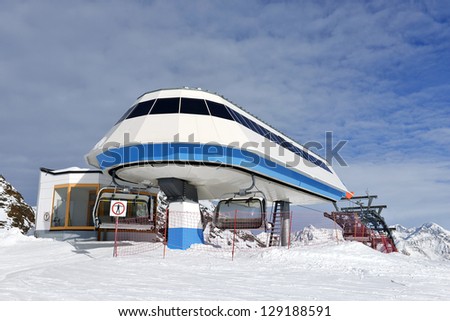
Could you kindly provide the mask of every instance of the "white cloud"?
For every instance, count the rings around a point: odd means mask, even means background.
[[[450,122],[448,80],[450,53],[449,13],[436,2],[410,3],[379,1],[365,4],[352,2],[327,3],[278,1],[265,3],[257,1],[199,1],[163,1],[133,2],[113,1],[108,3],[85,1],[74,2],[54,1],[27,2],[5,1],[0,4],[0,94],[2,98],[0,105],[3,120],[0,135],[11,156],[35,160],[35,170],[40,166],[59,167],[84,166],[83,156],[132,103],[134,99],[145,91],[166,87],[193,86],[218,92],[299,141],[322,140],[326,131],[333,131],[337,140],[350,140],[343,150],[346,161],[353,166],[348,169],[358,171],[355,163],[377,162],[397,174],[393,162],[411,163],[411,169],[423,161],[441,163],[448,155],[450,142],[446,139]],[[23,183],[22,165],[0,160],[0,168]],[[401,174],[390,182],[393,189],[407,183]],[[410,175],[408,171],[398,170],[410,180],[423,178]],[[430,183],[429,188],[442,188],[439,184]],[[30,191],[28,199],[35,198]]]
[[[405,226],[414,226],[431,221],[448,227],[450,223],[450,171],[450,162],[431,162],[425,160],[419,163],[414,162],[384,163],[372,163],[368,162],[353,164],[346,168],[336,168],[348,188],[357,194],[364,195],[366,191],[379,196],[377,203],[387,204],[389,208],[384,211],[386,220],[390,224],[400,223]]]
[[[442,127],[438,128],[435,128],[428,131],[424,133],[422,137],[426,140],[428,140],[433,143],[441,144],[443,146],[450,146],[450,127]]]

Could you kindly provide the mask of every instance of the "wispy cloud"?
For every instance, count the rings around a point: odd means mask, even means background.
[[[323,139],[325,131],[333,131],[336,140],[350,140],[342,151],[350,167],[345,176],[349,177],[371,162],[388,168],[406,162],[417,171],[426,172],[431,164],[445,163],[449,155],[450,99],[450,9],[444,1],[397,2],[387,1],[362,2],[292,1],[113,1],[109,2],[21,1],[2,1],[0,5],[0,78],[1,140],[9,159],[24,157],[26,161],[15,163],[0,158],[0,170],[17,182],[31,202],[35,199],[37,183],[25,184],[23,168],[85,166],[83,156],[132,103],[144,91],[167,87],[190,86],[217,91],[301,142]],[[433,181],[426,188],[450,192],[450,184]],[[389,183],[400,190],[411,182],[396,176],[396,180]],[[378,181],[372,184],[380,189],[384,186]],[[357,178],[350,183],[359,186]]]
[[[379,196],[377,203],[389,205],[383,214],[389,224],[399,223],[408,226],[416,226],[424,222],[433,221],[444,226],[448,226],[448,218],[450,213],[449,182],[446,178],[450,176],[450,162],[433,162],[428,159],[421,162],[408,161],[410,162],[388,163],[366,162],[346,168],[342,168],[338,170],[345,182],[363,194],[367,191],[371,194],[375,194]]]

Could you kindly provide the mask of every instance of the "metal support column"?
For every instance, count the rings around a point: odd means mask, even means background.
[[[198,202],[197,192],[196,187],[183,180],[175,178],[162,178],[157,180],[161,189],[166,194],[169,204],[168,211],[169,215],[168,224],[167,246],[171,249],[187,250],[192,244],[200,244],[204,243],[203,232],[202,216]]]
[[[281,226],[280,245],[283,246],[288,246],[291,221],[290,214],[290,203],[286,201],[279,201],[280,205],[281,221]]]

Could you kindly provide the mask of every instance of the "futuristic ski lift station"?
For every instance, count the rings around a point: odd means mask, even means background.
[[[223,97],[200,89],[180,88],[157,90],[143,94],[86,156],[87,163],[99,169],[121,185],[128,184],[160,189],[167,195],[169,202],[169,247],[186,249],[193,243],[201,243],[203,239],[200,213],[197,222],[183,220],[183,212],[199,212],[198,200],[222,200],[217,207],[216,223],[225,228],[230,227],[225,209],[232,209],[238,213],[238,219],[254,218],[252,228],[264,226],[265,202],[276,202],[280,211],[289,212],[289,204],[310,204],[328,201],[334,202],[346,196],[348,190],[325,159],[315,154]],[[283,216],[284,226],[290,224],[288,216]],[[98,225],[103,224],[94,213]],[[241,211],[245,207],[253,209]]]

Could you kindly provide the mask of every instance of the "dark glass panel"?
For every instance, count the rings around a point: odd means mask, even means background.
[[[148,115],[149,112],[155,101],[156,100],[151,100],[143,102],[142,102],[137,105],[135,109],[127,116],[127,120],[128,119],[141,116]]]
[[[208,109],[203,99],[182,98],[181,99],[181,107],[180,112],[183,113],[191,114],[204,115],[209,115]]]
[[[285,143],[287,149],[294,153],[296,153],[295,147],[290,143],[288,142]]]
[[[259,132],[262,136],[267,137],[268,137],[268,130],[261,126],[259,126]]]
[[[277,135],[272,133],[272,137],[273,135],[274,140],[277,144],[282,145],[280,144],[284,141]]]
[[[267,136],[270,141],[275,142],[276,142],[276,138],[274,134],[272,132],[268,132],[268,136]]]
[[[258,133],[258,128],[257,130],[258,125],[253,121],[247,118],[247,122],[249,123],[250,127],[254,132]]]
[[[222,104],[217,103],[212,101],[207,100],[206,102],[209,108],[210,112],[212,116],[218,117],[230,120],[234,120],[227,108]]]
[[[253,130],[250,124],[250,122],[248,118],[242,115],[238,114],[238,115],[240,118],[242,122],[242,124],[251,130]]]
[[[160,98],[159,100],[158,98],[150,112],[150,114],[159,114],[178,113],[179,111],[179,102],[180,98]]]
[[[231,109],[230,110],[230,111],[235,119],[236,119],[236,121],[242,125],[243,125],[248,128],[251,129],[251,128],[248,122],[247,123],[247,118],[243,116],[235,111]]]
[[[231,108],[227,108],[227,109],[231,115],[234,120],[239,123],[241,123],[238,117],[236,112],[232,109]]]

